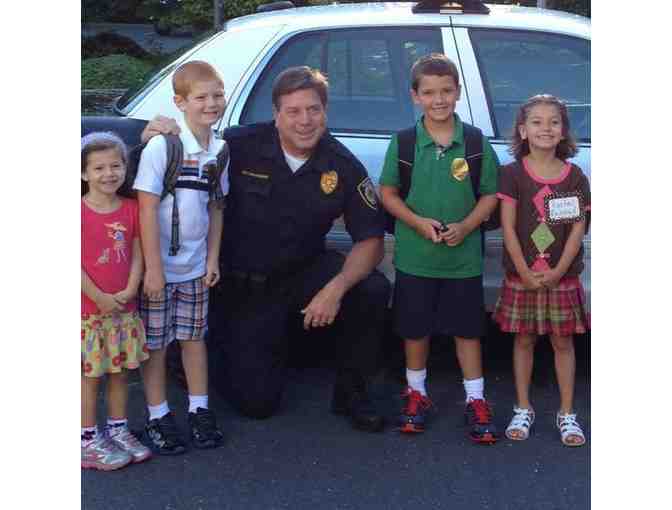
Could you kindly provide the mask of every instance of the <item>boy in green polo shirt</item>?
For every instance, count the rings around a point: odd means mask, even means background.
[[[396,218],[394,263],[396,270],[393,316],[395,331],[404,339],[408,385],[404,394],[405,402],[400,419],[400,431],[414,433],[424,431],[426,414],[432,405],[425,387],[430,334],[439,333],[455,336],[457,357],[463,374],[466,397],[465,411],[471,440],[481,443],[494,443],[498,438],[489,406],[484,398],[484,381],[482,373],[480,337],[485,334],[485,321],[482,276],[483,265],[480,226],[495,209],[498,160],[487,139],[483,138],[483,152],[478,203],[474,195],[465,158],[464,125],[454,110],[461,91],[457,66],[444,55],[432,54],[419,59],[411,69],[412,99],[424,112],[416,127],[415,156],[409,193],[404,201],[400,195],[400,185],[397,135],[393,136],[387,151],[380,182],[382,203],[387,211]]]

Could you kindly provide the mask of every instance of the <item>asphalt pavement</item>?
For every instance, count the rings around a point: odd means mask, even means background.
[[[584,448],[563,447],[553,423],[558,401],[551,350],[545,338],[538,344],[532,395],[537,417],[531,438],[523,443],[504,439],[493,446],[475,445],[466,438],[463,419],[463,391],[451,341],[446,338],[433,339],[428,389],[438,410],[424,435],[401,436],[390,423],[382,434],[354,431],[344,418],[330,414],[329,407],[334,369],[318,358],[295,360],[281,412],[268,420],[252,420],[239,416],[213,389],[209,403],[228,439],[219,450],[192,450],[178,457],[155,457],[145,463],[112,472],[81,471],[83,510],[129,509],[156,510],[263,509],[486,509],[581,510],[590,508],[590,418],[589,337],[577,337],[576,409],[589,442]],[[494,407],[496,425],[503,431],[510,418],[514,392],[510,363],[511,337],[492,332],[484,342],[486,396]],[[385,367],[372,382],[371,392],[391,423],[398,412],[403,384],[400,352],[388,347]],[[130,384],[130,428],[141,430],[145,414],[142,384],[136,373]],[[186,394],[176,381],[170,381],[169,400],[179,423],[186,429]],[[99,423],[105,419],[102,401],[99,410]]]

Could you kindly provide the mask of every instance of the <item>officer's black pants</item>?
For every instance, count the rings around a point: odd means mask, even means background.
[[[236,409],[244,415],[257,418],[267,418],[277,411],[285,389],[289,335],[292,326],[304,320],[300,312],[324,285],[342,269],[344,256],[336,252],[325,252],[311,265],[279,286],[271,284],[262,288],[236,285],[236,279],[225,279],[210,311],[209,345],[213,378],[217,389],[225,395]],[[334,328],[338,334],[329,336],[336,339],[340,369],[356,371],[366,376],[376,371],[384,325],[385,312],[391,285],[381,273],[375,271],[345,294],[335,322],[328,329]],[[309,335],[324,336],[324,328],[318,328]]]

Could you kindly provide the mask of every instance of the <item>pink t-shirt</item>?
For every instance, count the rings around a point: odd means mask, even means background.
[[[130,273],[133,251],[133,240],[139,236],[138,206],[135,200],[122,198],[122,204],[115,212],[101,214],[95,211],[81,201],[81,255],[82,267],[98,288],[107,293],[116,293],[126,288]],[[81,297],[81,314],[96,314],[100,313],[97,305],[82,292]],[[129,312],[137,309],[134,301],[126,304],[125,310]]]

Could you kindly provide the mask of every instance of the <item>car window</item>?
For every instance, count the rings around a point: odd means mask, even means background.
[[[409,93],[409,74],[412,63],[419,57],[429,53],[442,51],[441,35],[439,29],[406,28],[402,29],[380,28],[379,29],[337,30],[308,33],[292,38],[278,51],[262,74],[246,103],[241,119],[241,125],[272,119],[271,90],[273,81],[280,72],[290,66],[306,65],[320,69],[328,78],[330,86],[328,118],[329,129],[336,131],[389,133],[402,129],[414,123],[417,117]]]
[[[497,138],[510,138],[515,116],[520,104],[535,94],[546,93],[555,95],[567,103],[571,127],[578,141],[589,142],[591,136],[590,41],[572,37],[536,32],[484,29],[470,29],[470,35],[489,101]]]

